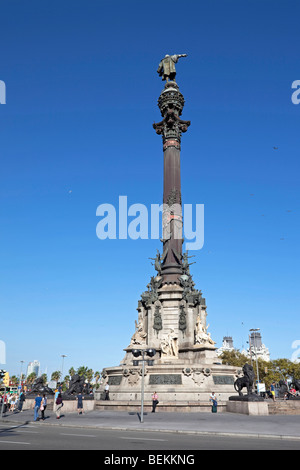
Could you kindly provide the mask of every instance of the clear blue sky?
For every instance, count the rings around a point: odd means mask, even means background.
[[[96,236],[96,207],[103,203],[117,204],[119,195],[128,195],[128,203],[162,203],[162,139],[155,134],[151,124],[161,118],[156,102],[164,84],[155,71],[164,54],[187,53],[189,57],[178,62],[177,79],[186,102],[182,118],[193,122],[182,140],[182,194],[184,203],[205,204],[205,243],[202,250],[195,252],[197,264],[191,267],[194,281],[207,300],[209,331],[219,347],[224,335],[232,335],[236,348],[245,347],[249,329],[259,327],[272,358],[291,357],[293,341],[300,339],[299,248],[300,229],[299,162],[300,107],[291,103],[292,81],[300,79],[299,44],[299,2],[286,0],[180,1],[63,1],[12,0],[1,3],[1,50],[0,79],[7,84],[7,105],[0,105],[0,215],[1,219],[0,244],[0,337],[7,345],[7,369],[13,374],[19,374],[21,359],[27,363],[37,358],[49,374],[61,367],[61,354],[67,354],[64,369],[86,365],[96,370],[119,364],[134,331],[137,302],[154,272],[149,259],[161,246],[157,240],[99,240]]]

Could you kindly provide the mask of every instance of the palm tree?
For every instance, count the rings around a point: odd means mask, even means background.
[[[56,371],[54,372],[53,372],[51,376],[51,380],[56,381],[56,382],[59,381],[59,380],[61,376],[61,372],[60,371]]]
[[[99,371],[96,371],[94,374],[95,382],[96,380],[96,385],[97,385],[100,379],[101,375]]]
[[[86,378],[90,384],[91,380],[92,381],[94,375],[94,371],[92,369],[88,369],[86,373]]]
[[[96,381],[95,388],[98,389],[99,387],[99,383],[98,383],[100,379],[101,375],[99,371],[97,371],[94,373],[95,383]]]
[[[76,373],[80,376],[84,376],[82,377],[86,378],[86,375],[88,371],[88,367],[84,366],[82,366],[78,368]]]
[[[70,376],[68,375],[67,374],[63,380],[67,388],[69,387],[70,380]]]
[[[14,375],[12,377],[11,375],[10,382],[15,386],[17,385],[19,381],[17,377]]]
[[[69,374],[72,378],[74,376],[76,372],[74,368],[72,366],[69,370]]]
[[[28,385],[32,385],[35,380],[36,380],[37,376],[35,372],[33,372],[27,376],[27,383]]]

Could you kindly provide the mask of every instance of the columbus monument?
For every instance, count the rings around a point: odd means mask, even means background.
[[[195,409],[202,403],[207,405],[212,391],[224,402],[235,393],[233,384],[241,372],[238,368],[222,365],[217,355],[215,343],[208,330],[206,301],[201,291],[196,289],[190,271],[190,256],[183,252],[182,227],[183,229],[180,160],[182,134],[187,132],[191,123],[181,118],[185,101],[177,83],[175,64],[187,54],[177,55],[167,55],[160,61],[157,72],[166,83],[158,99],[162,120],[152,125],[154,129],[162,138],[164,169],[162,226],[163,224],[163,235],[161,248],[152,259],[155,272],[138,302],[135,330],[125,350],[125,356],[119,366],[105,368],[102,372],[102,385],[108,382],[110,386],[110,406],[116,405],[122,408],[138,402],[141,397],[141,389],[142,365],[136,359],[133,353],[137,350],[155,349],[155,356],[144,363],[144,387],[145,401],[151,401],[151,396],[155,390],[159,394],[160,407]],[[184,163],[188,165],[188,155]]]

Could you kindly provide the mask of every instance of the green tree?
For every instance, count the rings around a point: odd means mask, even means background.
[[[221,361],[222,359],[222,364],[227,365],[229,365],[242,368],[246,363],[249,363],[249,359],[244,355],[237,350],[232,350],[234,351],[224,351],[220,357]]]
[[[14,375],[10,377],[10,381],[14,386],[18,385],[19,381],[19,379]]]
[[[94,374],[94,376],[96,384],[97,385],[100,379],[101,375],[102,374],[98,371],[97,370]]]
[[[99,382],[101,375],[99,371],[97,371],[94,373],[95,383],[96,381],[95,388],[98,389],[100,385]]]
[[[86,381],[87,379],[89,383],[91,382],[94,376],[94,371],[92,369],[88,369],[86,373]]]
[[[82,366],[78,368],[76,373],[80,376],[84,377],[86,380],[86,375],[88,371],[88,367],[84,366]]]
[[[284,358],[269,361],[265,361],[259,358],[257,361],[252,357],[252,364],[257,381],[257,367],[260,381],[261,382],[265,383],[268,389],[273,382],[277,383],[281,380],[287,381],[293,379],[300,379],[300,363],[296,363]],[[251,359],[241,353],[237,350],[232,351],[226,351],[220,356],[223,364],[230,365],[242,368],[245,363],[251,364]]]
[[[72,378],[74,376],[76,372],[74,368],[72,366],[69,370],[69,374]]]
[[[59,380],[61,376],[61,372],[60,371],[56,371],[52,373],[51,378],[52,381],[57,381],[55,382],[59,381]]]
[[[34,372],[32,372],[32,373],[28,375],[26,381],[28,385],[32,385],[36,379],[37,377],[36,373]]]
[[[67,389],[69,386],[70,380],[70,376],[68,375],[67,374],[63,380],[66,387]]]

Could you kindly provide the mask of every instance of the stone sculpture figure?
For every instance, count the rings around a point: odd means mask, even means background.
[[[143,322],[140,318],[138,324],[135,320],[135,326],[136,330],[134,334],[131,339],[131,345],[138,345],[145,344],[146,342],[147,333],[145,332]]]
[[[162,271],[161,262],[161,258],[159,250],[157,250],[157,254],[155,258],[148,258],[155,261],[156,262],[151,264],[154,265],[155,269],[158,273],[159,277],[161,274],[161,269]]]
[[[188,259],[195,256],[188,256],[188,253],[184,253],[182,256],[182,265],[183,275],[185,275],[190,276],[190,272],[189,267],[191,264],[195,264],[195,261],[194,263],[190,263],[189,264]]]
[[[207,333],[208,326],[203,325],[201,321],[200,314],[197,315],[197,316],[195,328],[195,344],[203,344],[208,343],[214,345],[215,343],[211,338],[211,337],[210,333]]]
[[[161,349],[164,355],[172,357],[177,357],[178,355],[178,342],[177,344],[178,339],[174,329],[172,327],[171,330],[162,340],[161,345]]]
[[[148,287],[148,291],[144,292],[141,296],[142,302],[147,305],[149,305],[154,302],[158,300],[158,290],[161,286],[162,282],[162,278],[159,276],[153,277],[152,275],[150,282],[147,286]]]
[[[179,58],[188,56],[186,55],[188,54],[180,54],[176,55],[167,55],[163,58],[159,64],[157,71],[160,77],[161,76],[163,81],[167,81],[168,82],[169,80],[174,81],[175,79],[176,74],[175,63],[177,63],[179,59]]]
[[[179,279],[180,283],[183,288],[183,299],[187,300],[186,299],[187,294],[192,293],[190,292],[195,291],[194,286],[195,284],[192,279],[192,276],[190,275],[183,274]]]

